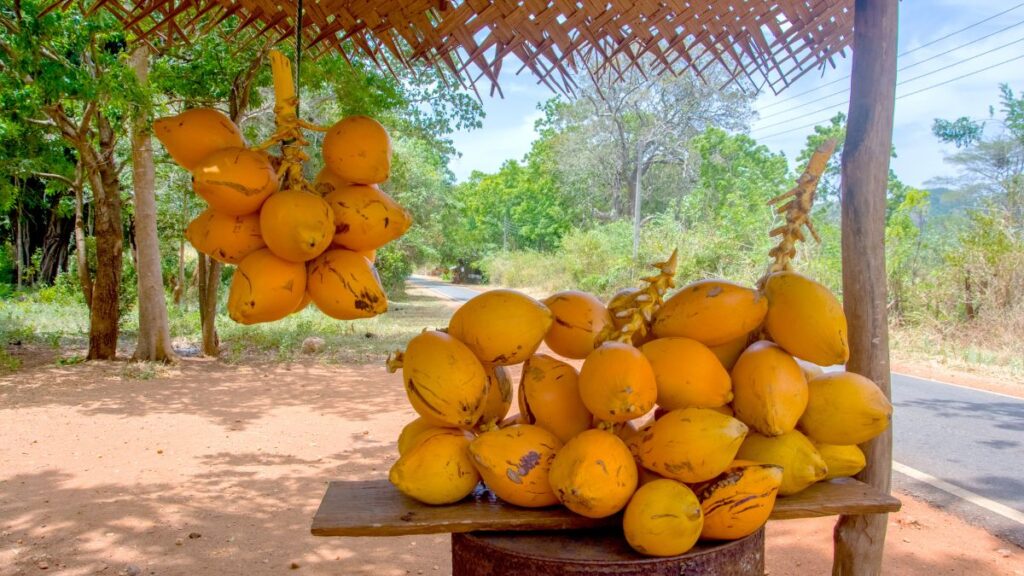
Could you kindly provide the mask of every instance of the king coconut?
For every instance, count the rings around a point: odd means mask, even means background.
[[[579,291],[560,292],[540,301],[515,290],[491,290],[475,296],[457,309],[445,331],[424,331],[388,359],[389,371],[400,372],[409,402],[418,417],[405,426],[399,438],[399,456],[388,477],[399,491],[426,504],[456,503],[477,490],[488,490],[507,505],[532,508],[560,505],[590,519],[622,514],[624,538],[637,553],[654,557],[683,554],[699,541],[737,540],[758,531],[768,519],[778,496],[792,495],[819,481],[856,474],[865,464],[858,445],[883,432],[890,422],[891,405],[874,382],[847,372],[823,373],[819,366],[847,360],[846,319],[832,292],[810,278],[789,271],[768,276],[759,289],[719,279],[700,280],[674,291],[675,255],[640,287],[621,291],[610,303]],[[518,414],[507,415],[512,405],[509,372],[518,368]]]

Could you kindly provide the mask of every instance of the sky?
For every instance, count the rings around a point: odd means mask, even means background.
[[[1017,92],[1024,91],[1024,3],[1020,0],[903,0],[900,5],[898,68],[907,68],[898,73],[894,133],[896,154],[891,167],[906,184],[922,187],[935,178],[955,175],[955,169],[943,161],[955,148],[938,142],[930,132],[934,118],[954,119],[963,116],[979,119],[988,119],[990,104],[998,107],[999,83],[1007,83]],[[507,159],[522,159],[535,138],[534,123],[541,115],[536,105],[556,95],[526,72],[514,76],[515,65],[504,66],[501,81],[504,98],[482,92],[485,114],[482,129],[455,133],[453,140],[461,156],[451,163],[457,179],[463,181],[475,170],[494,173]],[[838,111],[847,112],[850,60],[848,56],[834,58],[836,68],[814,69],[778,95],[763,92],[753,104],[760,118],[752,123],[750,133],[756,140],[792,160],[799,152],[813,128],[804,126],[813,123],[824,123]],[[951,34],[974,24],[970,29]],[[841,94],[825,97],[843,89]]]

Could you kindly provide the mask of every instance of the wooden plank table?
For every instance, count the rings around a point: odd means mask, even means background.
[[[560,506],[537,509],[520,508],[500,501],[493,493],[481,486],[471,495],[459,503],[446,506],[425,505],[403,495],[385,479],[362,481],[336,481],[330,483],[312,523],[311,532],[317,536],[390,536],[438,533],[457,533],[479,531],[525,531],[586,529],[621,526],[621,515],[600,519],[591,519],[575,514]],[[778,520],[839,515],[857,515],[896,512],[902,507],[900,501],[891,495],[882,493],[849,477],[816,484],[795,495],[778,498],[770,519]]]

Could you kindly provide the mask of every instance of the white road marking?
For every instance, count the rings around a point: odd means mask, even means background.
[[[892,372],[892,374],[910,378],[921,381],[940,384],[972,391],[981,392],[1004,397],[1019,401],[1024,401],[1024,398],[1007,394],[987,390],[948,382],[901,373],[896,372]]]
[[[1015,522],[1024,525],[1024,513],[1005,505],[970,491],[959,487],[924,472],[895,461],[891,464],[893,470],[909,477],[927,484]]]

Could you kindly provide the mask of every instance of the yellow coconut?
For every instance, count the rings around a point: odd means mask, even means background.
[[[719,540],[736,540],[752,534],[766,523],[773,509],[778,491],[783,479],[783,469],[779,465],[735,460],[721,475],[695,489],[704,513],[704,522],[701,538]]]
[[[643,466],[666,477],[688,483],[707,481],[724,471],[733,460],[748,431],[747,426],[738,420],[707,408],[684,408],[669,412],[656,421],[642,437],[639,446],[639,458]]]
[[[815,447],[825,461],[828,471],[824,480],[836,478],[853,476],[861,471],[866,465],[866,457],[858,445],[836,445],[813,442]]]
[[[535,424],[550,431],[564,443],[581,432],[591,427],[592,416],[584,405],[579,393],[578,374],[571,365],[546,355],[538,354],[528,359],[523,367],[518,396],[520,413],[527,423]]]
[[[506,289],[500,289],[482,293],[466,302],[452,316],[448,329],[450,334],[464,343],[484,362],[499,365],[511,365],[523,362],[536,351],[552,323],[552,314],[542,303],[520,292]]]
[[[736,416],[753,429],[767,436],[776,436],[794,429],[808,402],[808,385],[798,364],[786,351],[771,342],[759,341],[748,347],[739,358],[732,371],[733,390],[735,397],[731,403]]]
[[[652,327],[654,335],[659,338],[673,336],[691,338],[709,346],[719,346],[735,340],[757,328],[764,319],[768,303],[756,290],[723,280],[702,280],[684,287],[665,302],[655,314]]]
[[[190,171],[194,170],[205,158],[218,151],[228,148],[245,148],[243,137],[237,126],[223,112],[210,108],[194,108],[174,116],[157,119],[153,124],[153,133],[163,144],[173,159],[180,165]]]
[[[352,250],[373,250],[400,237],[407,231],[412,222],[411,215],[389,195],[375,187],[363,185],[351,185],[331,192],[324,198],[332,210],[334,227],[333,244]]]
[[[889,427],[892,413],[892,405],[878,386],[870,380],[858,374],[847,372],[835,372],[818,377],[808,382],[809,398],[806,410],[800,420],[800,428],[810,437],[819,442],[842,445],[861,444],[877,436]]]
[[[750,335],[746,334],[724,344],[708,347],[713,352],[722,365],[727,371],[731,371],[736,362],[749,343]]]
[[[278,189],[277,175],[266,153],[242,148],[227,148],[214,152],[201,160],[193,170],[193,187],[195,192],[206,201],[214,210],[227,215],[245,215],[259,211],[265,200]]]
[[[549,476],[550,485],[561,503],[577,514],[591,518],[603,518],[616,513],[625,506],[636,489],[638,477],[636,464],[628,449],[621,439],[610,432],[598,429],[592,429],[583,432],[573,438],[560,449],[550,467]]]
[[[241,216],[233,216],[221,214],[208,207],[188,225],[185,234],[189,242],[198,250],[221,262],[232,264],[237,264],[249,254],[266,246],[260,231],[259,215],[255,213]]]
[[[321,197],[325,197],[329,194],[337,190],[353,185],[352,182],[342,179],[324,166],[318,173],[313,182],[313,191]]]
[[[230,317],[235,321],[242,324],[251,324],[278,320],[292,313],[302,301],[306,287],[306,271],[304,265],[282,260],[265,248],[251,253],[240,262],[233,275],[227,305]]]
[[[611,422],[622,422],[643,416],[654,407],[658,390],[654,372],[645,355],[631,345],[618,342],[607,342],[590,354],[582,366],[579,379],[580,394],[587,409],[599,419]]]
[[[732,417],[735,417],[735,412],[730,404],[727,404],[722,406],[709,408],[722,414]]]
[[[465,345],[447,334],[435,331],[424,331],[410,340],[404,353],[402,372],[408,398],[413,408],[422,416],[435,424],[470,429],[475,425],[482,415],[487,392],[487,375],[479,361]]]
[[[586,358],[595,348],[595,337],[608,325],[612,323],[611,315],[602,302],[590,293],[578,291],[562,291],[554,294],[544,300],[544,304],[550,309],[554,317],[554,321],[545,338],[545,343],[556,353],[567,358],[580,359]]]
[[[349,116],[332,125],[325,135],[322,147],[322,151],[325,167],[344,181],[362,184],[371,184],[383,182],[389,178],[392,150],[391,140],[383,126],[372,118],[365,116]]]
[[[627,541],[632,548],[643,555],[663,557],[682,554],[691,549],[700,537],[704,521],[701,505],[693,491],[682,483],[668,479],[658,479],[645,484],[636,491],[626,508],[623,518],[623,529]]]
[[[717,358],[706,346],[692,339],[675,337],[655,339],[639,348],[651,364],[657,383],[657,402],[659,406],[668,410],[689,407],[716,407],[724,405],[731,401],[733,395],[730,377]]]
[[[558,438],[543,428],[531,425],[518,425],[483,433],[470,443],[470,452],[475,466],[486,484],[499,498],[514,505],[526,507],[541,507],[557,504],[558,500],[549,484],[549,471],[556,454],[562,445]]]
[[[420,441],[398,459],[389,472],[389,481],[404,494],[426,504],[437,505],[454,503],[464,498],[473,491],[480,479],[469,453],[469,438],[457,431],[432,435]]]
[[[387,299],[376,271],[372,264],[359,254],[341,249],[334,249],[325,252],[308,264],[308,290],[312,299],[321,311],[331,317],[344,320],[372,317],[387,311]]]
[[[311,193],[299,190],[286,190],[274,194],[265,201],[260,212],[260,223],[263,236],[269,249],[281,258],[295,262],[306,262],[320,255],[330,246],[333,230],[333,216],[329,206],[323,199]]]
[[[778,465],[783,468],[783,478],[779,488],[779,495],[791,495],[799,492],[816,482],[824,479],[827,474],[827,464],[809,439],[798,431],[794,430],[775,437],[769,437],[753,432],[748,435],[737,453],[739,459]]]
[[[766,281],[763,289],[768,301],[768,310],[765,320],[765,328],[771,339],[794,356],[822,366],[845,364],[849,357],[849,350],[847,338],[847,322],[841,303],[826,287],[811,279],[794,272],[785,271],[772,274]]]
[[[403,456],[412,446],[416,438],[421,434],[429,430],[440,429],[435,421],[419,416],[404,426],[398,438],[397,443],[399,454]]]
[[[479,425],[485,427],[493,427],[498,425],[507,415],[512,403],[512,384],[510,375],[505,367],[489,365],[485,367],[488,381],[487,393]]]

